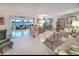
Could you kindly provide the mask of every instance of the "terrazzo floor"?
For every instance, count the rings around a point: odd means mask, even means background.
[[[26,31],[23,33],[27,32],[27,35],[15,37],[16,38],[11,39],[14,43],[13,49],[9,49],[8,51],[3,54],[5,55],[54,55],[54,52],[47,47],[42,43],[40,39],[38,39],[38,37],[33,38],[32,35],[31,37],[28,31]],[[50,32],[50,31],[49,30],[49,32]]]

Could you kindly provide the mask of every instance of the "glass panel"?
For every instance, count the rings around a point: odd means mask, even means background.
[[[13,31],[12,33],[12,37],[22,36],[21,35],[21,31]]]
[[[30,31],[28,30],[24,30],[23,32],[24,36],[29,36],[30,35]]]
[[[17,20],[19,19],[15,20],[13,19],[11,20],[12,28],[14,28],[12,31],[12,37],[15,37],[25,35],[29,35],[27,34],[31,35],[30,34],[29,30],[15,30],[18,28],[23,27],[25,29],[29,26],[33,24],[34,24],[34,20],[25,20],[27,19],[23,20]]]
[[[47,18],[44,18],[44,23],[45,25],[49,25],[49,21],[51,21]]]
[[[15,37],[16,33],[17,32],[12,32],[12,37]]]
[[[15,20],[12,19],[11,22],[11,27],[12,25],[11,30],[15,30]]]
[[[20,20],[16,20],[15,25],[17,26],[22,25],[22,21]]]
[[[16,31],[16,35],[14,36],[21,36],[21,31]]]

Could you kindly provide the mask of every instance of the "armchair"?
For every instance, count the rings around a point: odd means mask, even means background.
[[[10,38],[6,38],[7,30],[5,28],[4,30],[0,30],[0,53],[3,54],[3,48],[7,46],[9,46],[11,49],[13,45],[13,43],[11,40],[10,42]]]

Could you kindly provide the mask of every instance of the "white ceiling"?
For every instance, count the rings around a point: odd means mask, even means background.
[[[22,3],[15,3],[17,4],[13,3],[15,4],[11,3],[13,4],[10,3],[8,4],[0,4],[0,12],[5,12],[3,13],[7,12],[11,15],[22,15],[31,16],[35,16],[41,14],[45,14],[53,16],[58,15],[58,14],[69,10],[75,8],[79,6],[77,3],[24,3],[26,4]]]

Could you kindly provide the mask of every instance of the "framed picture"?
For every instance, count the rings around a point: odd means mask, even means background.
[[[72,16],[67,18],[67,22],[68,24],[72,24],[72,21],[75,20],[76,20],[76,16]]]
[[[5,22],[4,18],[5,17],[0,17],[0,25],[4,25],[4,20]]]

